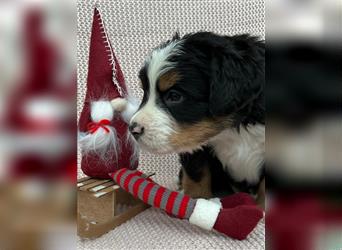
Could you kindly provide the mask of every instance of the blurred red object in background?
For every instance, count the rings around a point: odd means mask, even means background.
[[[23,34],[25,42],[23,46],[25,54],[24,72],[23,77],[17,87],[12,91],[4,121],[5,128],[15,142],[15,155],[10,164],[10,178],[41,177],[50,179],[65,178],[70,178],[75,182],[76,170],[76,121],[74,117],[76,108],[74,99],[76,95],[76,73],[71,74],[67,79],[59,77],[60,64],[63,63],[62,56],[54,42],[44,32],[44,16],[42,10],[34,8],[28,11],[24,19]]]
[[[287,193],[279,194],[272,198],[272,205],[267,213],[266,220],[266,237],[268,249],[276,250],[299,249],[339,249],[340,235],[337,239],[336,234],[340,234],[341,230],[342,218],[341,200],[328,199],[316,193],[310,192],[299,192],[296,194],[291,194]]]

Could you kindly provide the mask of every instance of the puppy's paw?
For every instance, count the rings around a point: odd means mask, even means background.
[[[111,104],[115,112],[116,111],[121,112],[125,110],[128,102],[126,99],[122,98],[116,98],[111,101]]]

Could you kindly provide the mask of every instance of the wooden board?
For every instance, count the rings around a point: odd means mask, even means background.
[[[86,177],[78,180],[78,213],[77,211],[78,219],[77,223],[78,225],[78,235],[83,238],[96,238],[115,228],[144,210],[150,206],[135,198],[130,194],[121,189],[113,180],[100,180]],[[122,211],[118,212],[122,206],[126,208]]]

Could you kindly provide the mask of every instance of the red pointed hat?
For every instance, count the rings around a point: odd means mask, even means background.
[[[123,97],[126,91],[126,87],[124,77],[109,40],[106,31],[99,9],[95,8],[94,12],[91,37],[88,69],[87,86],[88,89],[86,97],[86,102],[93,100],[97,100],[105,97],[111,100],[120,96]]]
[[[108,173],[120,168],[125,167],[132,169],[137,168],[138,163],[136,158],[133,142],[130,142],[128,132],[128,126],[121,117],[117,115],[111,106],[110,101],[119,97],[127,98],[127,89],[125,83],[124,77],[107,35],[105,27],[99,10],[95,8],[94,12],[90,45],[87,84],[87,90],[84,105],[79,122],[79,129],[80,133],[79,140],[82,152],[81,168],[86,175],[99,178],[108,178]]]

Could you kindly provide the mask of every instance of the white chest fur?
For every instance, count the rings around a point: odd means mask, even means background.
[[[265,152],[265,125],[253,125],[246,129],[241,126],[240,133],[234,129],[228,129],[222,132],[210,140],[209,143],[214,149],[216,155],[223,165],[225,170],[237,181],[241,181],[245,180],[252,184],[253,184],[259,181],[260,168],[261,168],[264,162]]]

